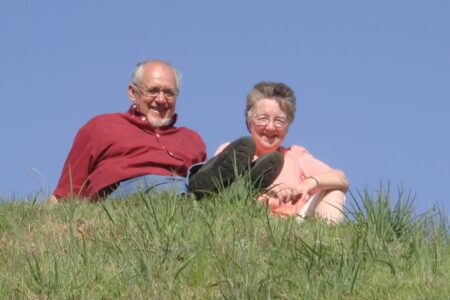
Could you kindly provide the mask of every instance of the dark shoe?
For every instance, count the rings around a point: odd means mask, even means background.
[[[255,145],[253,141],[250,137],[242,137],[231,143],[220,153],[207,162],[193,175],[189,179],[189,188],[197,197],[201,197],[208,193],[216,192],[221,187],[228,187],[234,180],[236,175],[242,174],[247,171],[254,156],[255,152]]]
[[[254,187],[259,190],[264,190],[269,187],[278,176],[282,169],[284,162],[284,158],[280,152],[277,151],[275,152],[268,153],[260,157],[254,162],[250,172],[251,180]]]

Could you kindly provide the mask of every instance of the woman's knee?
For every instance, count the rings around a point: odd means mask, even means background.
[[[332,191],[327,191],[321,200],[318,204],[316,210],[316,214],[321,218],[325,219],[331,223],[339,223],[343,221],[344,215],[345,194],[339,190],[330,190]]]

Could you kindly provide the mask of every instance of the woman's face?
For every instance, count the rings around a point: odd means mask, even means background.
[[[256,103],[255,108],[255,112],[248,125],[251,135],[256,145],[256,154],[260,156],[266,153],[276,151],[282,143],[288,130],[289,126],[287,120],[286,113],[282,111],[277,101],[267,98],[263,98]]]

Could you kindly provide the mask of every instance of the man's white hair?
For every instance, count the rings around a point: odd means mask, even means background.
[[[141,82],[144,66],[150,63],[160,63],[165,65],[169,67],[173,72],[175,79],[176,88],[178,93],[180,88],[181,80],[182,76],[180,72],[170,64],[168,62],[161,60],[154,59],[150,59],[138,63],[132,74],[132,79],[131,77],[132,83],[133,85],[137,85]]]

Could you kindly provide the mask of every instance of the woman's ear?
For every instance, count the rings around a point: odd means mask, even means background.
[[[251,133],[250,126],[249,122],[247,120],[246,122],[246,126],[249,133]]]

